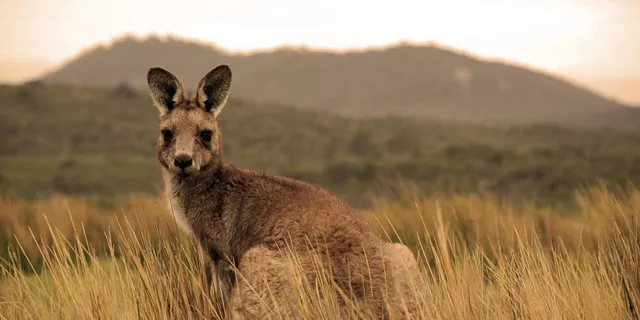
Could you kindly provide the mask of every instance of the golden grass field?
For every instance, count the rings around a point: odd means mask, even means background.
[[[639,226],[640,191],[614,192],[598,189],[576,195],[577,208],[570,212],[557,212],[551,209],[531,206],[512,207],[490,198],[471,195],[428,197],[418,197],[408,193],[403,200],[391,202],[378,201],[372,212],[363,212],[381,236],[403,241],[413,249],[421,264],[423,284],[413,290],[419,301],[421,318],[430,319],[637,319],[640,306],[640,257]],[[218,318],[223,316],[213,305],[203,289],[202,260],[194,242],[177,230],[167,211],[164,199],[147,196],[132,196],[115,200],[116,206],[106,208],[87,199],[56,196],[38,202],[10,199],[0,200],[0,234],[4,235],[5,256],[0,283],[0,319],[200,319],[208,315]],[[300,298],[307,319],[334,319],[336,315],[330,304],[321,304],[316,290],[301,285]],[[358,310],[354,309],[348,317],[358,318]]]

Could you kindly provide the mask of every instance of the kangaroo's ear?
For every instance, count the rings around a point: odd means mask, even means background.
[[[161,115],[168,113],[185,99],[183,87],[181,83],[177,77],[171,73],[159,67],[150,68],[147,74],[147,79],[150,95],[154,104],[159,110]]]
[[[205,111],[210,112],[217,117],[222,110],[227,100],[229,93],[231,84],[232,74],[230,68],[226,65],[220,65],[208,72],[200,81],[197,87],[196,99],[199,104]]]

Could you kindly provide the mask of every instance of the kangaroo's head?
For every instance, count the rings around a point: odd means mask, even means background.
[[[184,179],[195,176],[205,171],[217,169],[222,164],[220,135],[217,119],[226,102],[230,90],[231,78],[231,72],[229,66],[221,65],[211,70],[200,80],[194,97],[187,98],[180,80],[171,73],[161,68],[155,67],[148,71],[147,78],[151,99],[160,112],[159,123],[159,133],[157,143],[157,156],[160,163],[166,170],[180,179]]]

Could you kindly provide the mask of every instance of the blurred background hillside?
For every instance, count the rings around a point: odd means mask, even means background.
[[[393,6],[360,2],[296,4],[284,1],[268,6],[250,1],[240,4],[185,3],[184,9],[199,11],[164,25],[176,12],[166,1],[157,3],[114,1],[107,5],[68,0],[53,4],[33,0],[8,2],[0,15],[3,46],[0,50],[0,135],[0,191],[6,196],[41,198],[55,193],[104,197],[133,193],[158,194],[160,181],[155,159],[156,115],[146,92],[145,74],[150,66],[161,66],[177,74],[190,89],[206,71],[218,64],[229,64],[235,74],[230,103],[222,116],[226,160],[238,166],[289,176],[323,185],[358,206],[369,207],[372,195],[393,197],[401,186],[411,186],[425,194],[473,193],[490,194],[512,202],[530,201],[557,206],[571,205],[576,190],[600,184],[626,188],[640,183],[639,74],[640,34],[640,5],[633,1],[611,2],[578,0],[531,3],[494,0],[481,4],[460,0],[447,4],[403,2]],[[384,17],[389,24],[383,28],[377,19]],[[461,12],[464,7],[475,15]]]

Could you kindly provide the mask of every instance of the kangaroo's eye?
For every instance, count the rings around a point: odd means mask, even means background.
[[[204,130],[200,132],[199,135],[202,140],[206,142],[210,142],[212,137],[212,131],[208,130]]]
[[[173,136],[171,130],[165,129],[161,131],[161,134],[164,141],[166,143],[170,142]]]

